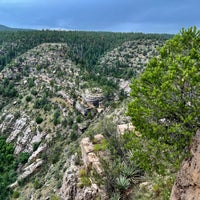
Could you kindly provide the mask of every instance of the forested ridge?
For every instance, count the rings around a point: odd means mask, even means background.
[[[121,33],[99,32],[91,32],[69,31],[54,31],[45,30],[41,31],[1,31],[0,34],[1,56],[0,63],[1,69],[7,64],[15,57],[20,55],[30,49],[40,44],[45,43],[67,43],[70,47],[71,50],[70,55],[74,61],[78,64],[84,65],[90,69],[95,65],[97,60],[102,54],[111,49],[121,44],[126,41],[144,39],[150,39],[159,40],[163,41],[170,38],[172,35],[162,34],[154,34],[132,33]]]

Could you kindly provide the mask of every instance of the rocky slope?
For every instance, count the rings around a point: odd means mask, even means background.
[[[70,47],[64,43],[44,43],[15,58],[0,73],[1,92],[0,101],[1,106],[0,121],[0,135],[6,136],[8,142],[12,142],[15,147],[15,155],[26,152],[30,155],[27,162],[18,167],[17,172],[17,181],[9,186],[20,193],[18,199],[22,200],[29,199],[34,200],[39,199],[43,200],[54,199],[106,199],[105,188],[98,186],[94,179],[88,177],[85,171],[90,161],[86,161],[86,153],[96,161],[91,165],[96,167],[96,171],[100,174],[100,169],[98,159],[93,152],[84,153],[84,138],[88,138],[88,136],[92,131],[94,136],[102,133],[96,128],[96,123],[106,117],[112,116],[112,120],[117,124],[126,124],[130,121],[125,117],[125,112],[121,103],[119,88],[127,94],[130,92],[129,85],[130,79],[129,75],[118,75],[122,69],[124,73],[137,74],[142,71],[149,58],[155,54],[155,49],[161,44],[148,40],[145,42],[141,41],[126,42],[119,47],[107,53],[99,59],[98,64],[103,71],[110,70],[110,72],[104,74],[107,80],[111,80],[117,84],[118,88],[113,92],[113,96],[106,96],[105,91],[105,87],[101,84],[93,83],[89,80],[83,78],[86,72],[73,62],[70,56]],[[117,110],[112,107],[112,103],[121,109]],[[114,69],[117,73],[111,73]]]

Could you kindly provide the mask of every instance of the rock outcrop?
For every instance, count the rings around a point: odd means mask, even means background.
[[[76,110],[79,112],[84,116],[88,115],[87,114],[90,110],[91,109],[87,107],[83,104],[78,101],[77,101],[75,105]]]
[[[198,130],[193,140],[192,146],[190,150],[191,154],[190,158],[183,161],[180,171],[178,172],[176,180],[173,187],[171,195],[170,200],[200,200],[200,130]]]
[[[72,156],[70,163],[70,165],[67,169],[64,175],[63,179],[62,186],[60,189],[60,196],[62,200],[95,200],[99,197],[101,197],[100,199],[104,200],[106,199],[106,195],[105,194],[96,184],[92,183],[91,186],[83,187],[83,188],[79,186],[79,177],[78,173],[79,171],[79,167],[75,165],[76,156]]]
[[[17,187],[19,182],[26,178],[35,173],[38,168],[43,164],[43,160],[41,159],[37,159],[37,160],[28,166],[24,168],[22,174],[20,175],[19,176],[16,182],[15,182],[8,187],[13,188]]]
[[[44,138],[47,134],[48,133],[38,131],[38,129],[35,121],[31,120],[29,115],[25,114],[26,113],[21,113],[22,116],[18,117],[15,117],[14,114],[8,113],[10,114],[5,114],[4,118],[2,118],[2,122],[0,125],[0,133],[4,133],[5,135],[9,134],[6,141],[9,143],[9,142],[13,142],[15,145],[15,149],[14,154],[18,154],[22,152],[27,152],[32,153],[33,149],[33,144],[41,142],[42,138]],[[32,130],[35,129],[35,131]]]
[[[119,135],[123,135],[125,132],[129,132],[134,131],[135,127],[130,123],[126,124],[123,124],[117,125],[117,131]]]
[[[94,152],[94,146],[88,137],[82,139],[80,144],[82,155],[83,161],[86,168],[90,168],[91,167],[95,169],[99,174],[102,174],[102,171],[100,162],[98,157]],[[95,140],[100,142],[103,138],[104,137],[100,134],[96,135],[94,137]]]
[[[103,93],[101,89],[99,88],[93,88],[92,90],[86,89],[84,94],[83,95],[83,100],[89,105],[93,106],[98,107],[100,102],[104,99]]]

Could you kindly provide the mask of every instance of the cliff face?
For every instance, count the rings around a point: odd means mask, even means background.
[[[192,146],[190,151],[191,153],[191,157],[183,161],[180,171],[178,172],[176,180],[173,187],[170,199],[173,200],[199,200],[200,198],[200,130],[198,130],[193,140]]]

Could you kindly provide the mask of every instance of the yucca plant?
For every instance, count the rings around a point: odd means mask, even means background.
[[[131,163],[132,164],[128,164],[124,162],[122,164],[121,172],[123,176],[131,180],[129,181],[134,184],[138,183],[141,178],[141,170],[139,169],[138,168],[136,165]]]
[[[112,198],[111,196],[111,200],[120,200],[121,196],[119,193],[113,193]]]
[[[125,177],[125,176],[120,175],[120,176],[116,178],[116,185],[117,189],[121,190],[120,191],[128,189],[128,188],[130,185],[130,179]]]

